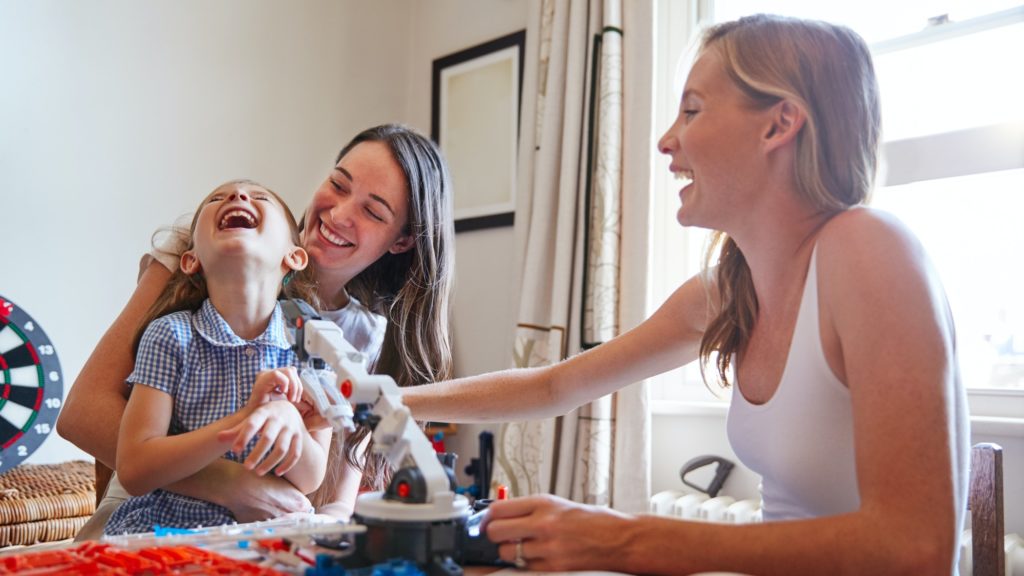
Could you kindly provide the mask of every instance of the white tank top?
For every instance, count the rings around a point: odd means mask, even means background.
[[[826,361],[820,340],[815,247],[812,253],[800,307],[783,375],[774,395],[764,404],[752,404],[739,392],[743,384],[736,379],[727,424],[728,437],[735,453],[744,464],[762,477],[763,516],[766,521],[817,517],[852,512],[860,508],[860,500],[855,465],[852,411],[849,391],[833,374]]]

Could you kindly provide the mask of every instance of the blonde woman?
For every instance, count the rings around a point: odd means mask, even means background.
[[[755,574],[948,574],[953,573],[966,501],[968,442],[966,401],[959,377],[953,322],[937,277],[914,234],[891,216],[866,207],[875,176],[880,129],[877,87],[868,47],[852,30],[824,23],[761,15],[709,28],[686,83],[677,120],[659,140],[659,149],[671,158],[671,171],[687,183],[680,190],[679,223],[717,231],[706,272],[686,281],[647,321],[615,339],[553,366],[472,377],[410,390],[404,399],[417,418],[444,421],[491,421],[559,415],[628,384],[699,359],[706,378],[734,388],[727,426],[734,452],[763,479],[763,525],[718,525],[622,514],[544,495],[493,504],[485,529],[504,559],[535,571],[602,570],[651,574],[684,574],[718,569]]]

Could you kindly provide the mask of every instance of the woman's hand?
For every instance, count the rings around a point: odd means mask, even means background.
[[[489,506],[483,529],[490,540],[499,543],[499,554],[501,559],[532,571],[555,572],[574,570],[614,570],[629,553],[627,542],[623,538],[623,524],[629,517],[612,510],[579,504],[548,495],[541,495],[494,502]]]
[[[286,400],[274,400],[258,405],[241,423],[218,434],[218,441],[231,443],[231,451],[241,454],[253,437],[259,434],[259,439],[243,464],[247,470],[251,470],[258,475],[263,475],[272,470],[279,476],[286,474],[299,460],[302,455],[302,436],[305,426],[295,405]]]
[[[258,476],[246,470],[240,464],[222,459],[204,471],[209,474],[203,488],[202,496],[229,509],[240,523],[259,521],[275,518],[294,513],[305,513],[312,510],[312,505],[308,498],[292,485],[288,480],[271,475],[267,476]]]
[[[303,398],[303,387],[295,367],[290,366],[263,371],[258,374],[251,394],[246,406],[249,409],[254,409],[261,405],[274,400],[286,400],[293,403],[297,403]]]

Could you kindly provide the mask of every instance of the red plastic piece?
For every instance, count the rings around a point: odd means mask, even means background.
[[[73,548],[0,557],[0,574],[15,574],[30,573],[34,576],[79,575],[125,576],[163,574],[216,575],[249,574],[260,576],[283,576],[283,573],[251,563],[226,557],[211,551],[189,546],[157,547],[134,551],[121,550],[106,544],[87,542]]]
[[[283,551],[287,552],[291,550],[291,543],[281,537],[276,539],[268,539],[258,540],[257,543],[262,548],[272,551]]]
[[[400,482],[397,488],[397,492],[399,497],[404,499],[410,495],[411,489],[410,485],[406,482]]]

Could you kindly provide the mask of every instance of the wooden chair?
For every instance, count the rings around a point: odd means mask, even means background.
[[[969,507],[971,514],[972,554],[973,576],[1003,576],[1005,572],[1002,447],[992,443],[980,443],[972,446],[969,495]]]
[[[95,469],[96,493],[96,505],[98,507],[104,496],[108,485],[113,474],[113,471],[98,460],[96,460],[94,465]]]

